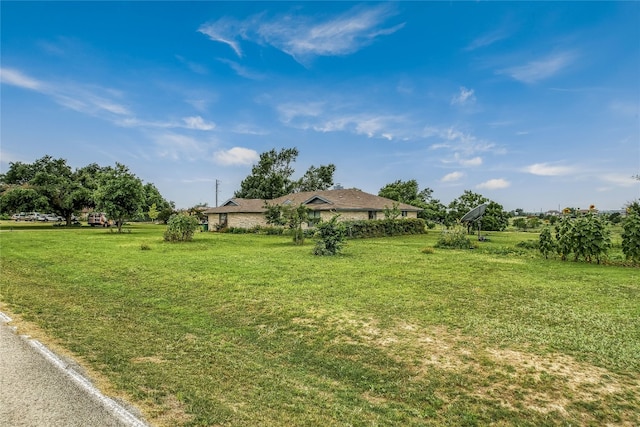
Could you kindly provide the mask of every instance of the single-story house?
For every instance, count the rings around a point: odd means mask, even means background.
[[[234,198],[228,200],[218,207],[210,208],[203,212],[208,216],[209,230],[228,227],[249,228],[268,225],[265,216],[266,209],[264,204],[275,205],[290,205],[296,207],[301,204],[307,206],[310,211],[310,218],[318,220],[328,220],[338,213],[340,221],[353,220],[384,219],[384,209],[392,209],[396,202],[403,218],[417,218],[417,214],[423,209],[408,204],[400,203],[390,199],[374,195],[355,189],[336,189],[334,190],[314,191],[294,193],[271,200]]]

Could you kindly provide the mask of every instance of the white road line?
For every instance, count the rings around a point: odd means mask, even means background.
[[[124,423],[131,427],[148,427],[148,425],[142,421],[121,405],[112,399],[103,395],[90,381],[73,369],[39,341],[32,339],[27,336],[21,336],[32,347],[53,365],[67,375],[86,392],[95,399]],[[7,324],[12,319],[0,311],[0,321]]]

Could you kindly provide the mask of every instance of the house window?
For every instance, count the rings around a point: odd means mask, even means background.
[[[219,223],[223,228],[227,227],[227,213],[220,213],[219,216]]]
[[[309,219],[309,224],[310,226],[314,226],[321,221],[321,212],[319,211],[310,211],[308,215]]]
[[[401,211],[401,217],[406,218],[408,214],[407,211],[403,211],[405,210]]]
[[[376,211],[368,211],[368,219],[371,220],[375,220],[376,218]]]

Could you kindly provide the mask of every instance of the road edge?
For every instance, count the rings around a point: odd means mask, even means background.
[[[73,382],[122,422],[131,427],[149,427],[149,425],[142,420],[116,401],[106,396],[91,383],[89,379],[80,374],[43,344],[37,340],[25,335],[19,335],[20,338],[26,341],[28,345],[41,355],[43,358],[57,369],[72,379]],[[11,317],[0,311],[0,326],[12,328],[7,324],[12,321]],[[14,327],[14,334],[16,332]]]

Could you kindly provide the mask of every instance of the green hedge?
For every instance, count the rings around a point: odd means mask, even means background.
[[[346,234],[348,238],[363,238],[382,237],[417,234],[426,234],[426,222],[422,219],[408,218],[406,219],[361,220],[353,221],[344,221],[343,223],[346,229]],[[292,231],[284,227],[262,226],[257,226],[250,228],[231,227],[218,230],[223,233],[242,234],[255,234],[278,235],[288,234]],[[316,228],[304,229],[305,238],[315,237]]]
[[[394,219],[344,221],[347,235],[350,238],[366,238],[418,234],[426,234],[426,224],[423,219],[415,218],[409,218],[405,219]]]

